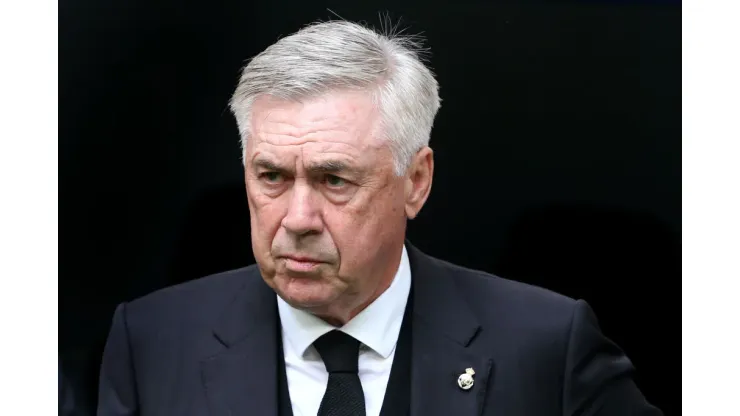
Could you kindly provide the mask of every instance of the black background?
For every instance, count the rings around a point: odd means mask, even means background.
[[[430,63],[440,82],[443,103],[431,138],[437,166],[432,194],[419,218],[410,223],[408,238],[428,254],[584,299],[593,306],[607,335],[623,347],[638,369],[638,383],[649,399],[669,414],[680,414],[680,321],[678,313],[680,271],[681,179],[681,8],[675,1],[427,2],[318,2],[282,1],[241,2],[65,0],[59,4],[60,197],[59,354],[84,403],[94,407],[100,356],[115,305],[168,285],[253,263],[236,125],[226,106],[244,61],[278,39],[315,20],[335,17],[328,9],[347,19],[378,25],[381,11],[412,33],[422,33],[432,53]]]

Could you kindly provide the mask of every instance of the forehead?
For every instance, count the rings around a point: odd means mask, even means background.
[[[341,151],[348,152],[362,152],[378,148],[383,144],[377,135],[379,114],[371,96],[367,92],[344,91],[331,93],[299,102],[287,101],[265,96],[257,98],[252,106],[249,143],[252,150],[288,151],[297,149],[321,152]]]

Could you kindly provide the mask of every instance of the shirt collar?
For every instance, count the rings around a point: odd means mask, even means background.
[[[308,348],[321,336],[332,330],[337,329],[352,336],[384,358],[388,358],[395,348],[411,286],[411,274],[407,251],[404,245],[399,267],[390,286],[373,302],[341,328],[336,328],[319,318],[305,311],[292,307],[279,296],[277,296],[279,313],[285,339],[290,346],[298,355],[303,356]]]

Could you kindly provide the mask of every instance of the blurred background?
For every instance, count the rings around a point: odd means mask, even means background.
[[[420,217],[410,223],[409,240],[427,253],[458,264],[538,285],[590,302],[606,334],[624,349],[638,369],[638,382],[648,399],[669,414],[680,414],[680,320],[678,315],[681,241],[681,4],[672,0],[555,1],[306,1],[292,0],[207,2],[191,0],[66,0],[59,3],[59,220],[59,353],[62,369],[90,414],[94,408],[100,358],[115,305],[166,286],[253,263],[236,125],[226,106],[246,59],[310,22],[340,17],[379,26],[381,12],[410,33],[423,35],[431,52],[429,63],[439,78],[443,103],[431,138],[437,166],[432,194]]]

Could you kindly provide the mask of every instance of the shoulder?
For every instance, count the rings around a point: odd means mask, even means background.
[[[523,282],[505,278],[494,274],[461,266],[439,259],[431,258],[432,263],[451,277],[460,295],[483,324],[511,327],[519,332],[526,329],[537,330],[568,329],[580,302],[575,299],[548,289]]]
[[[242,294],[252,286],[263,284],[256,265],[219,273],[161,289],[120,305],[117,309],[125,314],[126,323],[130,327],[153,327],[171,325],[183,322],[189,324],[196,324],[200,322],[212,322],[238,294]]]
[[[570,345],[575,321],[589,314],[583,314],[586,303],[545,288],[484,272],[463,267],[439,260],[434,260],[437,266],[449,276],[461,301],[472,313],[480,327],[477,337],[478,344],[497,351],[499,357],[524,357],[534,365],[544,368],[559,368]]]

